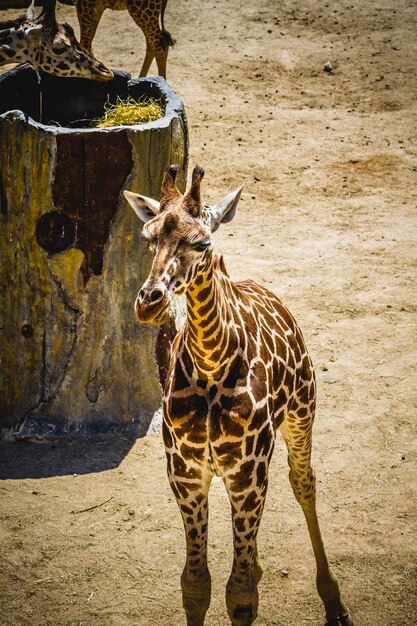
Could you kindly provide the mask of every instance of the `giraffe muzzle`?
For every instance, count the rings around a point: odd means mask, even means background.
[[[114,77],[114,73],[103,65],[101,64],[100,64],[94,73],[94,79],[98,82],[107,82],[113,79]]]
[[[142,287],[135,302],[135,315],[137,320],[142,323],[151,323],[155,325],[160,325],[164,323],[168,317],[171,304],[171,300],[167,291],[167,290],[160,287],[156,287],[149,289]]]

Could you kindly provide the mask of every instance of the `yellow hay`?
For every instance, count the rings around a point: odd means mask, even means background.
[[[103,128],[122,125],[127,125],[142,124],[160,119],[164,116],[164,108],[161,102],[150,98],[143,98],[137,101],[130,96],[126,100],[122,100],[118,96],[116,104],[106,103],[104,107],[104,116],[93,121],[97,128]]]

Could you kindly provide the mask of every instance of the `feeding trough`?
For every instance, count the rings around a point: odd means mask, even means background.
[[[132,189],[158,199],[164,170],[173,162],[179,165],[178,185],[183,191],[186,183],[188,140],[186,120],[182,103],[161,77],[130,80],[129,74],[116,71],[113,81],[101,84],[81,79],[65,79],[37,73],[27,65],[0,76],[0,225],[1,231],[0,266],[0,426],[23,437],[48,437],[80,432],[100,432],[114,427],[145,432],[161,401],[159,378],[168,348],[165,328],[159,332],[136,323],[133,312],[133,300],[149,269],[149,258],[139,237],[140,231],[137,220],[123,198],[122,189]],[[165,111],[162,118],[146,124],[98,129],[91,125],[93,120],[103,115],[106,104],[129,98],[139,100],[145,97],[161,102]]]

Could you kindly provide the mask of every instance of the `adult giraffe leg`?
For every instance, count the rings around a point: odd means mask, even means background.
[[[231,504],[234,542],[234,557],[232,569],[226,588],[226,603],[229,616],[233,626],[250,626],[257,616],[258,602],[258,594],[257,585],[262,575],[262,571],[259,560],[256,540],[264,505],[267,488],[267,478],[265,477],[261,486],[256,485],[256,471],[249,474],[254,483],[244,489],[236,489],[238,481],[237,476],[246,474],[244,462],[234,468],[233,475],[225,476],[224,481]]]
[[[139,75],[139,77],[146,77],[148,73],[153,60],[154,60],[155,56],[155,52],[153,48],[149,43],[147,39],[146,41],[146,52],[145,56]]]
[[[206,613],[210,604],[211,594],[211,579],[207,564],[208,511],[208,493],[211,482],[212,476],[208,475],[198,483],[194,479],[192,482],[184,481],[184,477],[175,475],[168,460],[168,475],[170,484],[176,498],[183,519],[186,541],[186,562],[181,579],[183,602],[188,626],[203,626]]]
[[[76,8],[78,21],[80,26],[80,43],[88,52],[92,53],[92,42],[95,35],[100,20],[105,9],[97,2],[93,3],[83,2],[83,0],[75,0],[75,4]]]
[[[255,543],[254,562],[254,577],[257,584],[258,584],[263,574],[263,570],[260,561],[258,552],[257,543]]]
[[[143,10],[141,3],[133,2],[129,2],[127,6],[128,11],[134,21],[144,34],[146,42],[146,53],[139,76],[144,77],[147,75],[152,62],[155,57],[157,47],[161,32],[159,25],[159,15],[153,16],[146,15]],[[159,72],[165,79],[165,73],[163,74]]]
[[[281,433],[288,449],[288,461],[290,469],[289,478],[295,496],[302,508],[307,524],[316,562],[317,572],[316,584],[319,595],[325,607],[327,621],[326,626],[353,626],[349,611],[341,596],[337,578],[330,568],[321,535],[316,509],[316,497],[315,474],[311,464],[312,427],[314,415],[310,411],[302,420],[300,429],[300,419],[296,414],[290,413],[280,427]]]
[[[169,46],[162,43],[159,43],[155,50],[155,57],[157,65],[158,70],[158,74],[164,78],[166,78],[166,71],[167,61]]]

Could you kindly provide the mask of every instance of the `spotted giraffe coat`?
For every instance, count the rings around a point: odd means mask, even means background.
[[[184,328],[176,338],[164,393],[164,419],[163,430],[168,462],[172,467],[172,474],[181,478],[173,486],[176,497],[186,497],[194,481],[207,472],[232,480],[235,500],[240,500],[244,491],[251,489],[245,497],[244,510],[256,512],[259,493],[265,496],[267,467],[273,451],[276,430],[287,416],[300,432],[299,454],[301,463],[308,464],[308,452],[304,450],[303,431],[309,428],[315,401],[315,379],[310,357],[307,353],[301,332],[290,312],[274,294],[250,280],[234,284],[219,263],[212,263],[212,253],[208,250],[194,281],[187,292],[188,317]],[[213,372],[203,369],[209,357]],[[204,319],[204,330],[199,326]]]
[[[161,202],[129,192],[124,194],[144,224],[142,234],[154,255],[151,271],[136,297],[135,312],[138,321],[160,325],[167,322],[173,295],[185,293],[187,304],[186,322],[174,341],[164,389],[163,434],[167,458],[168,477],[182,515],[185,530],[187,558],[181,580],[187,626],[203,626],[211,595],[210,576],[207,563],[208,493],[213,475],[222,477],[231,503],[234,541],[233,566],[226,588],[227,609],[233,626],[250,626],[256,617],[258,605],[257,586],[262,573],[257,550],[257,539],[268,483],[268,470],[278,427],[287,446],[291,485],[305,515],[317,566],[317,589],[326,609],[327,626],[353,626],[349,612],[341,596],[338,582],[329,565],[321,537],[315,503],[315,478],[311,463],[311,438],[315,407],[315,377],[301,332],[291,314],[275,295],[250,280],[234,283],[227,274],[222,260],[213,256],[210,237],[220,224],[233,218],[242,188],[225,197],[213,208],[200,202],[200,184],[204,171],[197,166],[194,170],[190,190],[184,197],[175,186],[177,168],[171,166],[163,178]]]
[[[35,18],[21,17],[15,20],[0,22],[0,66],[10,63],[29,63],[35,68],[56,76],[85,78],[102,82],[110,81],[113,77],[113,72],[107,68],[91,54],[86,51],[78,42],[71,26],[66,23],[58,23],[55,16],[55,10],[56,0],[44,0],[44,6],[40,15]]]

